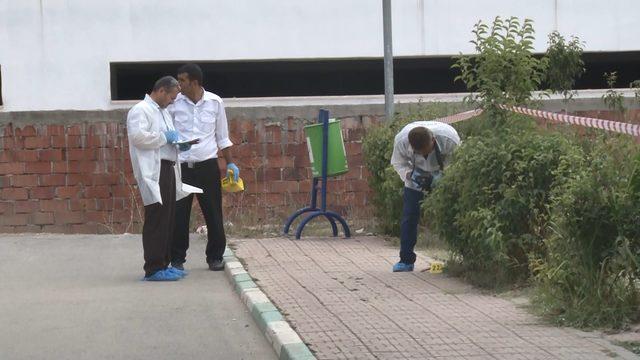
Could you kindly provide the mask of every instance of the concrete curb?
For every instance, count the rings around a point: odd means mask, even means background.
[[[224,255],[225,265],[225,272],[237,292],[249,310],[260,329],[265,335],[267,339],[272,345],[279,359],[280,360],[311,360],[316,358],[294,330],[290,326],[279,311],[262,291],[258,287],[241,263],[240,263],[231,249],[227,248]]]

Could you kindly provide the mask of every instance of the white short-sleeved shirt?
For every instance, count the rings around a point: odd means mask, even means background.
[[[195,104],[186,96],[180,93],[174,102],[168,109],[173,118],[174,125],[180,136],[181,141],[199,138],[201,142],[193,145],[189,151],[180,152],[179,157],[180,162],[198,162],[218,157],[218,151],[233,145],[229,137],[227,119],[222,99],[217,95],[203,90],[204,92],[202,98]]]

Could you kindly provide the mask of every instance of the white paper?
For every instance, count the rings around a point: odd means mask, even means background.
[[[200,188],[184,183],[182,183],[182,191],[189,193],[203,193],[203,190]]]

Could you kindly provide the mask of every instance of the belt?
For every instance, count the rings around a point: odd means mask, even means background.
[[[162,159],[161,162],[162,163],[166,164],[170,166],[174,166],[175,164],[175,162],[174,161]]]
[[[188,168],[193,168],[200,164],[209,163],[207,162],[217,161],[217,158],[212,158],[202,161],[198,161],[192,162],[188,161],[182,163],[185,164],[186,164]]]

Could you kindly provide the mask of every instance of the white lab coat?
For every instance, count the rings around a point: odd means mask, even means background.
[[[432,151],[427,158],[419,154],[415,154],[409,142],[408,137],[409,132],[414,128],[421,126],[431,130],[440,149],[444,166],[446,167],[451,160],[451,156],[456,147],[460,144],[460,139],[456,130],[451,126],[445,123],[434,121],[417,121],[406,125],[395,137],[393,153],[391,159],[391,163],[395,170],[404,182],[406,187],[416,190],[422,190],[407,176],[416,168],[428,172],[432,172],[440,170],[435,151]]]
[[[163,132],[167,130],[174,130],[171,116],[166,109],[161,109],[147,94],[144,100],[132,107],[128,113],[127,120],[127,127],[130,155],[134,174],[145,206],[156,203],[163,204],[159,184],[161,161],[161,150],[163,146],[168,148],[162,149],[163,154],[171,154],[173,158],[166,160],[177,161],[178,151],[176,145],[168,144]],[[176,180],[176,200],[183,198],[189,194],[182,189],[180,166],[176,165],[174,169]]]

